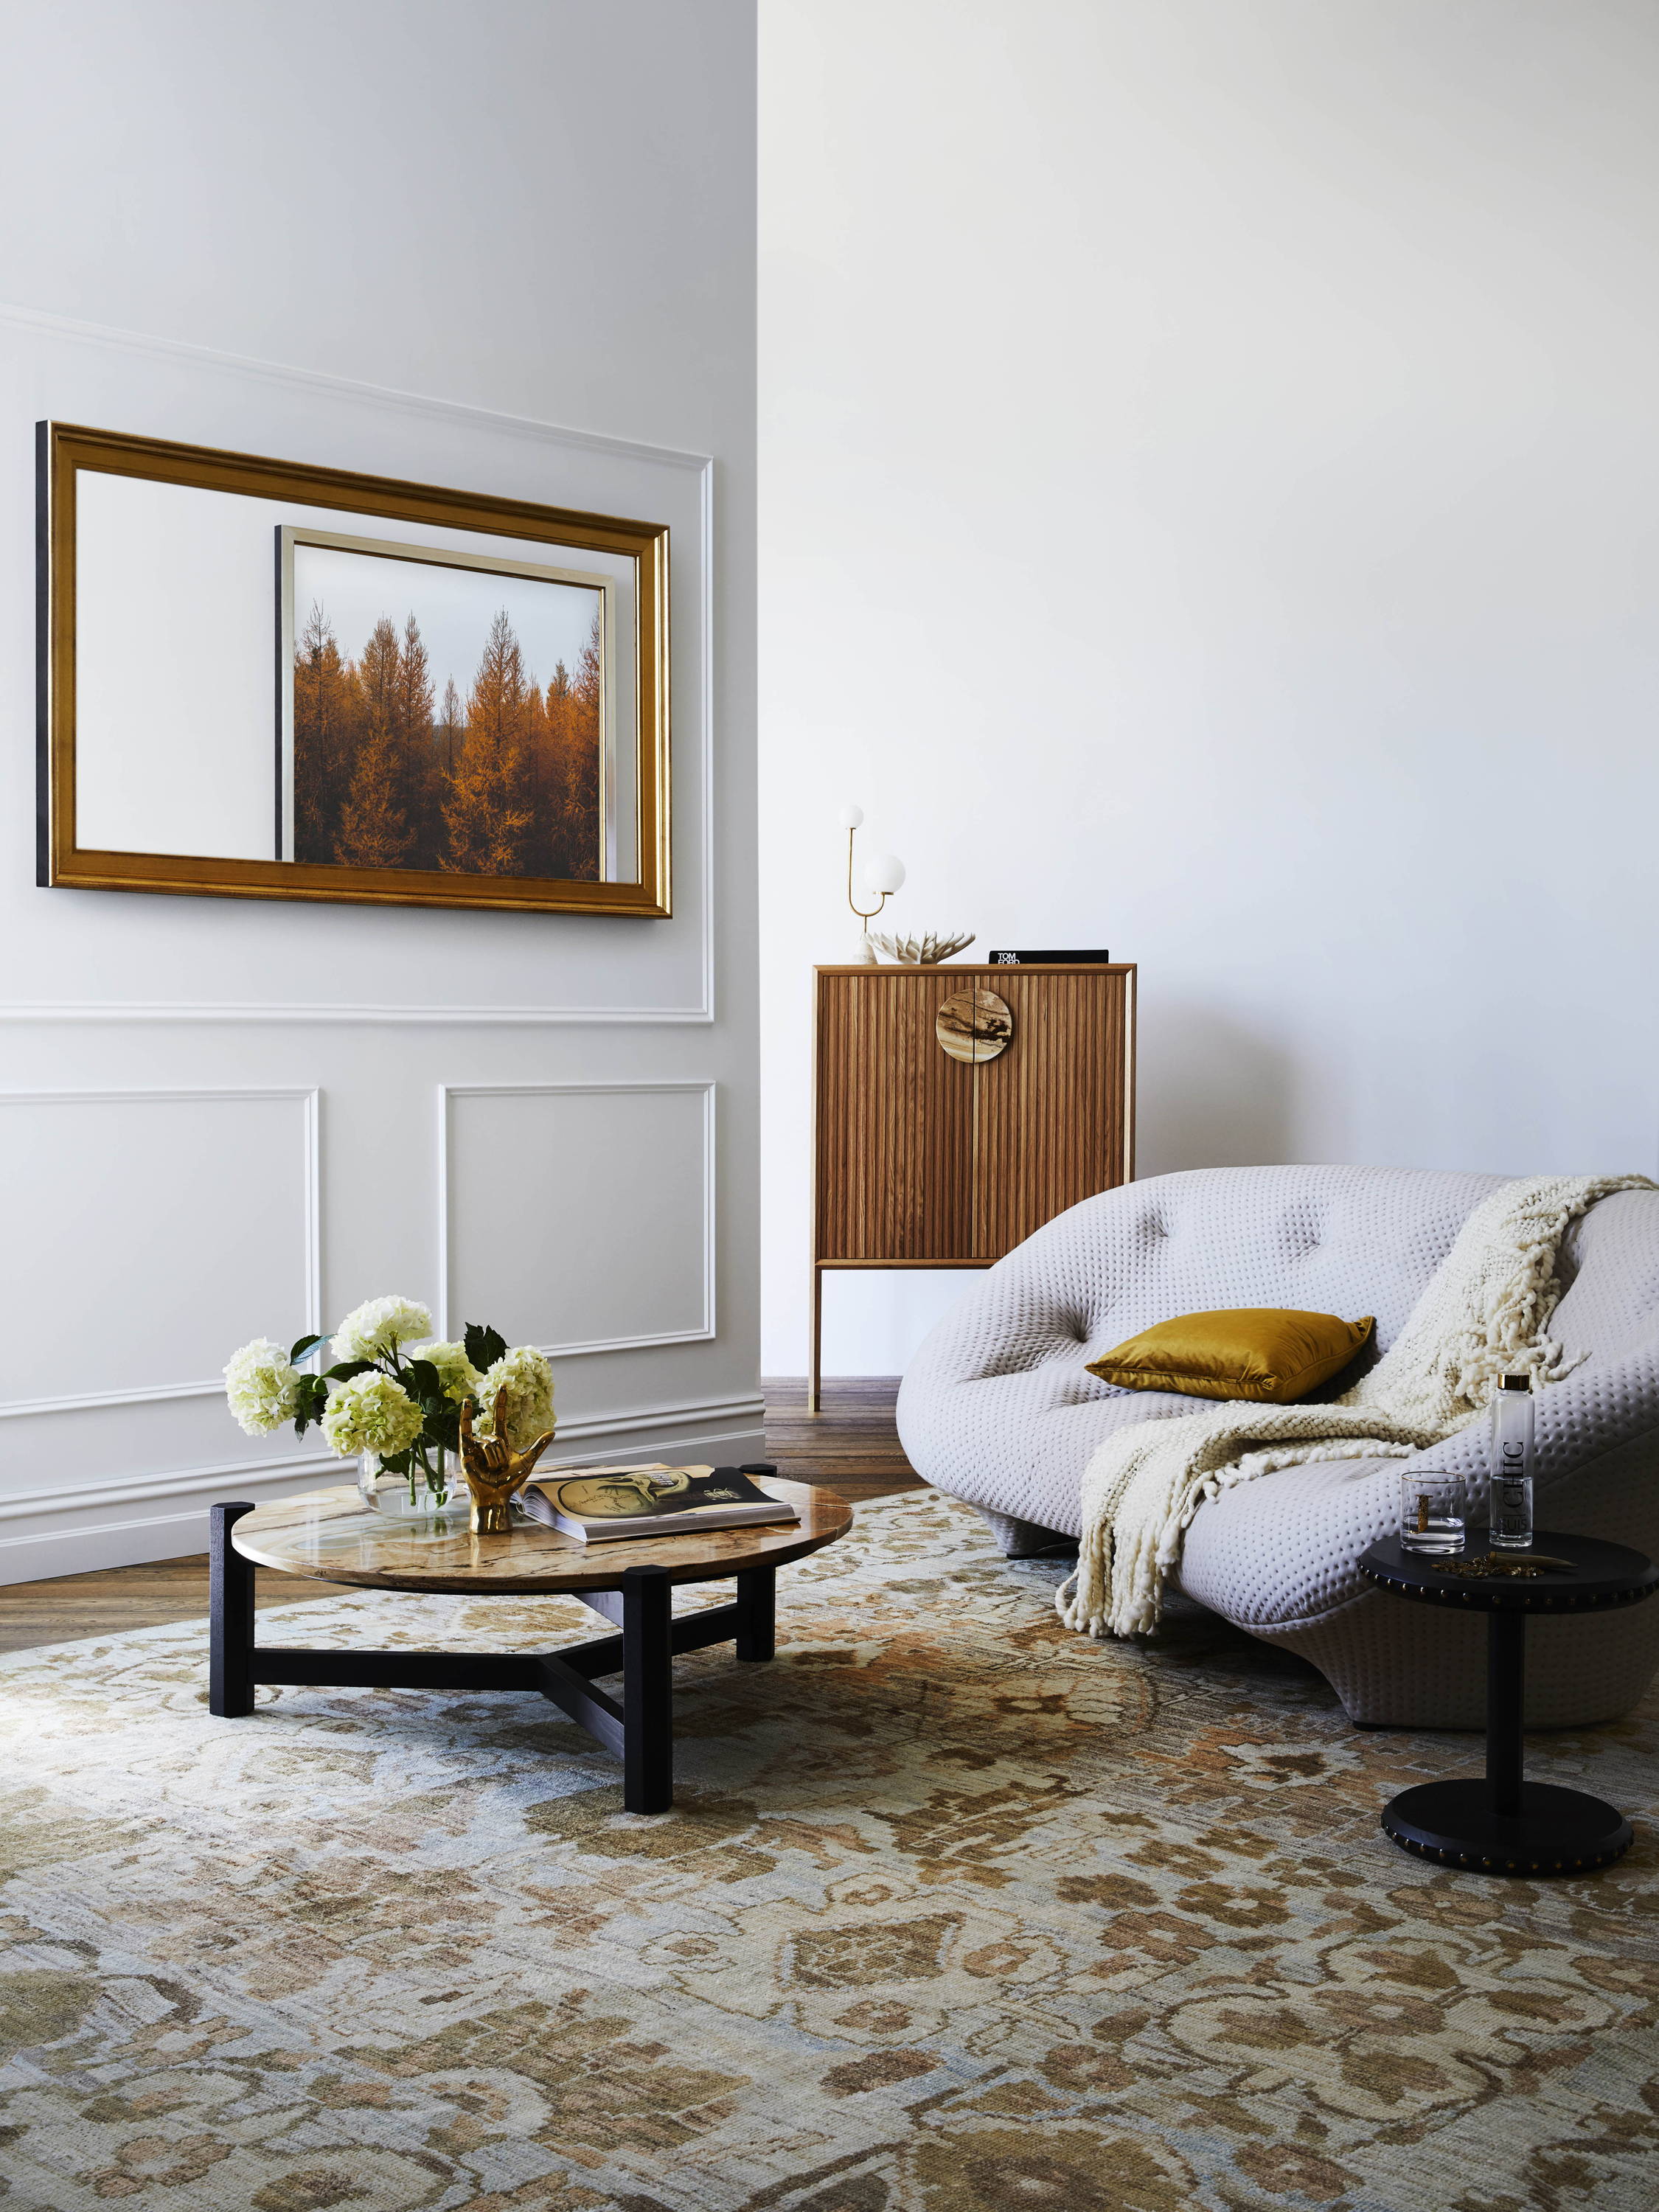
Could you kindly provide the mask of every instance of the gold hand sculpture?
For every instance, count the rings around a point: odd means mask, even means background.
[[[507,1439],[507,1390],[496,1395],[494,1409],[495,1437],[475,1437],[472,1426],[475,1401],[470,1397],[463,1401],[459,1417],[460,1443],[463,1468],[471,1496],[470,1525],[472,1534],[506,1533],[509,1529],[508,1501],[529,1477],[540,1456],[554,1439],[554,1429],[541,1434],[525,1450],[516,1450]]]

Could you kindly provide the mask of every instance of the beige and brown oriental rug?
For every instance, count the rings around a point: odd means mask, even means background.
[[[1425,1869],[1381,1836],[1376,1808],[1398,1786],[1471,1766],[1474,1740],[1358,1734],[1312,1673],[1215,1625],[1175,1629],[1156,1650],[1078,1639],[1054,1615],[1054,1567],[1004,1564],[966,1509],[920,1492],[863,1509],[854,1536],[781,1576],[780,1659],[745,1668],[723,1647],[679,1662],[679,1811],[655,1820],[621,1814],[616,1768],[553,1710],[528,1698],[284,1688],[242,1723],[209,1717],[200,1625],[25,1653],[0,1667],[5,1887],[0,1897],[3,2212],[1634,2212],[1659,2197],[1659,1891],[1655,1713],[1578,1738],[1534,1739],[1534,1771],[1594,1786],[1642,1822],[1636,1851],[1605,1875],[1560,1885],[1496,1882]],[[544,1644],[592,1632],[577,1605],[362,1595],[261,1618],[266,1641]]]

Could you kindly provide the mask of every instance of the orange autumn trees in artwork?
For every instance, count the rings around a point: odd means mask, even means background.
[[[384,616],[376,624],[356,670],[361,702],[361,732],[335,839],[333,857],[341,863],[364,867],[395,867],[404,863],[416,839],[416,823],[412,816],[416,793],[404,732],[403,653],[396,629]],[[425,656],[411,617],[410,627],[422,668]],[[430,686],[427,690],[427,720],[430,719]]]
[[[574,673],[560,662],[542,690],[504,611],[495,617],[465,701],[451,678],[436,712],[429,656],[413,613],[399,630],[387,615],[379,619],[356,661],[343,655],[325,608],[314,603],[295,644],[293,723],[295,859],[349,866],[592,880],[600,876],[601,666],[598,617]]]
[[[540,702],[526,681],[521,650],[504,611],[495,618],[469,700],[459,757],[441,808],[447,839],[439,866],[450,871],[519,875],[532,872],[526,864],[532,839],[532,749]]]

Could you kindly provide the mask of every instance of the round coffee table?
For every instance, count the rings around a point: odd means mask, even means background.
[[[1485,1779],[1448,1780],[1414,1786],[1394,1796],[1380,1815],[1384,1831],[1406,1850],[1445,1864],[1499,1875],[1531,1876],[1586,1872],[1613,1862],[1630,1848],[1633,1832],[1615,1808],[1586,1792],[1523,1780],[1524,1635],[1527,1615],[1585,1614],[1639,1603],[1659,1588],[1659,1566],[1632,1548],[1579,1536],[1537,1532],[1530,1551],[1570,1563],[1527,1577],[1508,1574],[1474,1575],[1459,1570],[1490,1553],[1489,1531],[1472,1528],[1462,1553],[1432,1554],[1405,1548],[1397,1536],[1382,1540],[1361,1556],[1359,1571],[1370,1582],[1411,1601],[1488,1614],[1486,1765]],[[1530,1554],[1517,1550],[1499,1556],[1523,1565]]]
[[[853,1524],[850,1508],[817,1487],[780,1480],[763,1465],[744,1470],[799,1514],[799,1522],[585,1546],[526,1518],[501,1534],[473,1536],[464,1522],[424,1528],[370,1510],[355,1487],[323,1490],[263,1506],[233,1502],[211,1508],[210,1711],[226,1718],[251,1714],[256,1683],[516,1691],[538,1693],[556,1705],[623,1760],[624,1807],[635,1813],[661,1813],[672,1806],[672,1656],[733,1638],[738,1660],[760,1662],[774,1657],[775,1570],[842,1537]],[[253,1565],[286,1573],[379,1589],[466,1595],[574,1595],[614,1625],[621,1633],[544,1653],[495,1654],[407,1650],[330,1650],[256,1644]],[[735,1601],[675,1617],[671,1607],[674,1586],[736,1577]],[[623,1675],[621,1702],[594,1687],[597,1677]]]

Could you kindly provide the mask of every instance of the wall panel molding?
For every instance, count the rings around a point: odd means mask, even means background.
[[[247,1498],[257,1504],[353,1482],[356,1462],[325,1452],[260,1462],[235,1462],[86,1480],[54,1489],[39,1487],[0,1498],[0,1585],[147,1559],[197,1554],[206,1547],[208,1509],[213,1503]],[[721,1462],[754,1458],[764,1449],[764,1403],[757,1395],[706,1398],[585,1416],[561,1423],[559,1437],[583,1448],[559,1453],[559,1464],[578,1466],[605,1462],[621,1452],[701,1454]]]
[[[32,423],[45,417],[650,519],[671,529],[675,913],[655,924],[562,916],[385,915],[340,907],[145,899],[0,887],[0,904],[31,957],[0,981],[5,1092],[179,1099],[179,1103],[0,1112],[0,1136],[31,1246],[61,1221],[68,1232],[34,1268],[15,1263],[4,1310],[21,1325],[0,1402],[0,1583],[204,1551],[209,1505],[219,1498],[271,1499],[355,1479],[314,1430],[244,1437],[225,1412],[219,1363],[246,1338],[319,1330],[357,1296],[404,1285],[439,1311],[558,1339],[561,1459],[750,1460],[763,1453],[763,1406],[755,1389],[753,1019],[731,1020],[730,977],[746,1008],[756,931],[752,896],[715,916],[715,787],[720,787],[720,886],[752,886],[753,395],[722,367],[688,400],[672,368],[647,375],[626,405],[581,409],[612,436],[507,412],[536,385],[493,356],[450,386],[467,404],[394,387],[422,382],[420,352],[377,353],[384,385],[9,305],[0,295],[0,397],[16,434],[0,447],[0,494],[18,526],[0,546],[8,590],[0,688],[16,727],[27,726],[33,641]],[[434,1175],[432,1100],[441,1079],[454,1078],[453,1197]],[[0,767],[13,817],[27,819],[32,785],[24,749]],[[520,1179],[517,1136],[558,1147]],[[434,1185],[447,1235],[441,1292],[434,1276]]]
[[[661,1006],[611,1002],[595,1005],[356,1002],[55,999],[0,1000],[0,1023],[332,1023],[456,1026],[708,1025],[715,1020],[714,778],[714,460],[707,454],[584,432],[539,420],[63,317],[0,301],[0,331],[77,344],[112,355],[216,374],[236,383],[332,400],[525,441],[538,447],[664,467],[696,481],[696,574],[677,559],[671,580],[672,624],[698,639],[698,715],[678,714],[672,773],[700,793],[697,887],[698,988],[696,1004]],[[695,753],[678,735],[695,726],[699,734]],[[675,838],[685,836],[684,809],[675,809]],[[688,592],[696,599],[695,620],[686,611]]]
[[[52,337],[73,338],[92,346],[198,367],[213,367],[245,379],[303,393],[325,392],[440,421],[470,422],[494,434],[519,435],[537,443],[704,472],[713,465],[709,455],[685,449],[648,444],[563,427],[537,417],[526,417],[200,345],[69,318],[12,303],[0,302],[0,325]]]
[[[457,1098],[474,1097],[700,1095],[702,1100],[702,1317],[693,1328],[607,1334],[586,1340],[544,1343],[538,1347],[550,1358],[568,1358],[598,1352],[638,1349],[713,1340],[716,1334],[716,1227],[715,1082],[712,1079],[619,1079],[607,1080],[445,1085],[439,1086],[437,1221],[439,1301],[436,1324],[441,1337],[447,1339],[466,1319],[455,1311],[451,1285],[453,1250],[453,1193],[455,1141],[451,1105]]]
[[[258,1100],[289,1100],[300,1106],[306,1334],[321,1331],[321,1240],[319,1141],[320,1092],[312,1086],[263,1085],[137,1088],[84,1088],[0,1091],[0,1115],[7,1107],[94,1104],[244,1103]],[[219,1395],[225,1389],[222,1373],[203,1380],[160,1382],[114,1389],[0,1401],[0,1419]]]
[[[462,1027],[536,1025],[579,1026],[708,1024],[714,1019],[711,990],[697,1008],[601,1006],[589,1008],[523,1006],[341,1005],[167,1002],[0,1001],[0,1022],[49,1023],[364,1024]]]
[[[156,1470],[117,1477],[100,1478],[56,1488],[40,1487],[0,1496],[0,1523],[37,1516],[79,1513],[93,1509],[208,1495],[216,1501],[235,1498],[238,1481],[258,1485],[310,1476],[322,1477],[316,1486],[325,1487],[355,1479],[355,1464],[326,1451],[268,1462],[226,1462],[173,1472]]]
[[[733,1429],[764,1425],[765,1401],[758,1393],[733,1398],[712,1398],[601,1413],[560,1421],[556,1437],[560,1445],[570,1439],[586,1441],[599,1437],[620,1437],[684,1425],[719,1423]],[[597,1451],[577,1455],[580,1460],[604,1456]],[[568,1455],[561,1449],[561,1462]]]
[[[216,1500],[233,1498],[238,1481],[259,1484],[315,1476],[318,1487],[336,1487],[356,1482],[357,1461],[325,1450],[266,1462],[228,1462],[175,1471],[155,1470],[54,1487],[42,1486],[0,1495],[0,1523],[37,1516],[81,1512],[91,1508],[210,1495]],[[735,1431],[763,1422],[765,1401],[756,1396],[714,1398],[594,1414],[561,1421],[557,1433],[561,1446],[568,1440],[587,1443],[680,1426],[699,1427],[715,1423]],[[608,1456],[603,1447],[574,1456],[561,1449],[552,1465]]]

